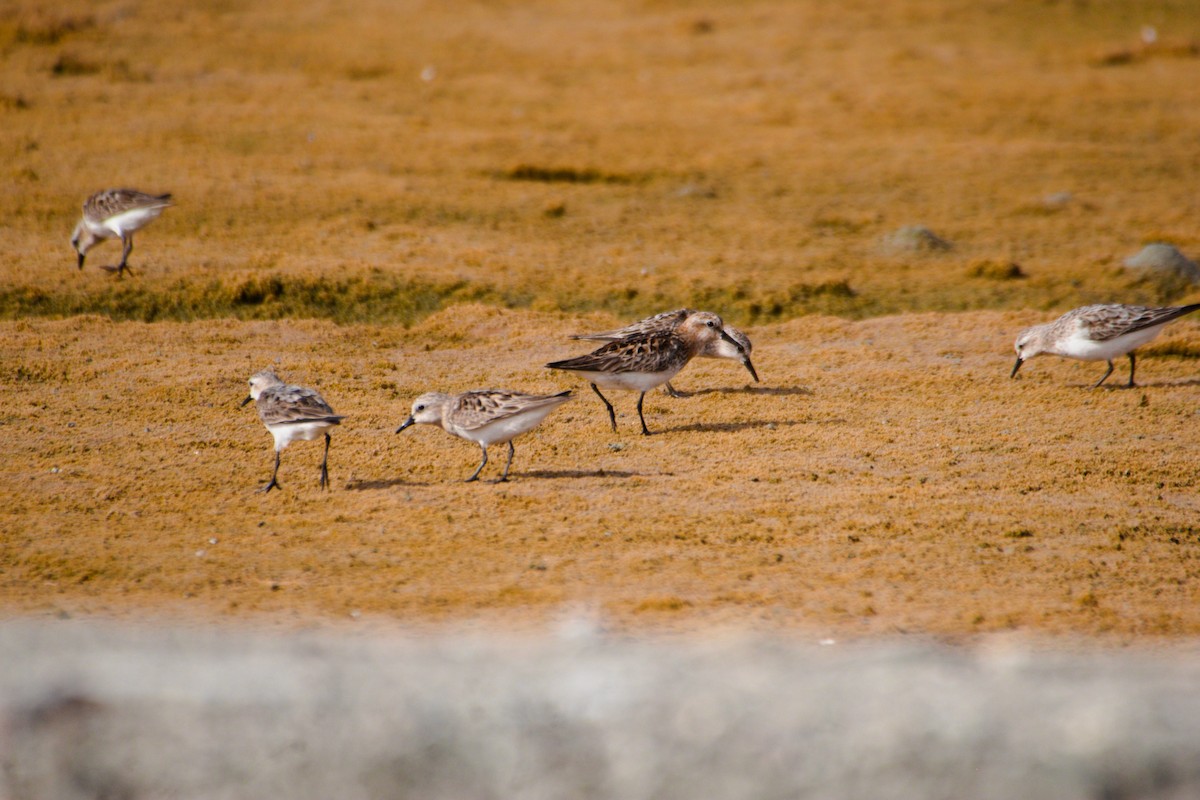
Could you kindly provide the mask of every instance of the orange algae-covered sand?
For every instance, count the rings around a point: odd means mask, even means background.
[[[619,431],[611,433],[603,406],[587,389],[520,440],[509,484],[462,483],[477,462],[478,448],[430,427],[393,434],[414,396],[429,389],[501,385],[548,392],[573,386],[540,364],[581,347],[565,335],[613,319],[456,306],[409,329],[310,322],[118,323],[92,317],[2,324],[6,372],[8,455],[4,462],[1,602],[10,613],[155,615],[311,621],[370,615],[410,624],[492,618],[514,626],[538,624],[572,610],[594,614],[619,629],[685,629],[729,625],[855,634],[913,632],[958,635],[1003,629],[1126,637],[1195,634],[1200,628],[1195,447],[1199,441],[1195,374],[1188,360],[1146,357],[1138,389],[1087,389],[1103,366],[1040,358],[1012,381],[1006,347],[1011,331],[1038,318],[1028,313],[921,314],[850,322],[821,316],[749,329],[763,383],[754,385],[736,362],[696,360],[675,381],[685,398],[650,393],[645,406],[654,437],[639,435],[633,394],[615,393]],[[347,421],[332,434],[332,492],[317,489],[321,443],[296,443],[284,452],[279,493],[255,494],[271,473],[271,440],[251,408],[238,409],[249,375],[270,363],[288,380],[317,388]],[[1182,322],[1159,345],[1200,347],[1200,326]],[[495,457],[482,477],[496,478],[502,462]]]

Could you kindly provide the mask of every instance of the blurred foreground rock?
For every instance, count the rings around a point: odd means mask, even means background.
[[[1054,798],[1200,798],[1200,662],[1192,656],[1103,651],[1054,653],[1007,643],[967,650],[896,641],[827,646],[764,638],[633,640],[584,633],[542,638],[290,635],[142,629],[62,622],[0,625],[0,799],[37,798],[423,798],[810,798]]]

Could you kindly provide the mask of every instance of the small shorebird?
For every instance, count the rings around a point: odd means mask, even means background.
[[[619,329],[592,334],[571,335],[571,339],[609,342],[616,341],[642,333],[672,329],[696,311],[685,308],[658,314],[638,321]],[[752,344],[745,334],[732,326],[726,325],[723,330],[733,339],[733,343],[721,338],[711,341],[696,357],[737,360],[748,370],[756,382],[760,380],[750,358]],[[667,381],[664,389],[673,397],[683,396]]]
[[[1024,361],[1042,354],[1051,354],[1084,361],[1107,361],[1108,369],[1093,388],[1099,387],[1114,371],[1113,359],[1127,354],[1130,362],[1129,387],[1134,387],[1135,349],[1155,338],[1169,322],[1200,308],[1200,304],[1155,308],[1117,304],[1096,304],[1073,309],[1052,322],[1034,326],[1022,331],[1015,343],[1017,358],[1010,376],[1014,378]]]
[[[325,489],[329,485],[327,461],[331,438],[327,430],[341,423],[345,417],[337,414],[314,389],[285,384],[270,368],[257,373],[249,379],[250,393],[241,403],[241,407],[254,400],[261,420],[275,440],[275,461],[273,474],[269,482],[259,491],[265,493],[274,488],[281,488],[277,482],[281,451],[295,440],[312,440],[324,433],[325,448],[320,470],[319,487]]]
[[[692,312],[673,327],[642,332],[607,344],[590,354],[547,364],[547,368],[574,371],[585,377],[607,408],[612,429],[616,430],[614,407],[600,391],[599,386],[640,392],[637,407],[643,435],[651,435],[642,413],[645,392],[668,381],[715,340],[722,339],[735,347],[740,346],[725,331],[721,318],[712,312]]]
[[[78,267],[82,270],[87,252],[103,239],[121,238],[124,248],[120,263],[115,266],[102,266],[106,271],[115,271],[120,278],[125,270],[133,271],[126,263],[133,246],[132,234],[155,220],[170,204],[171,194],[153,195],[130,189],[109,189],[98,192],[87,199],[83,205],[83,214],[73,233],[71,242],[78,254]]]
[[[482,453],[482,461],[466,482],[476,481],[487,460],[487,446],[497,443],[508,443],[508,458],[502,475],[497,482],[506,482],[515,450],[512,440],[535,427],[552,411],[571,398],[571,390],[552,395],[536,395],[501,389],[483,389],[451,395],[435,392],[423,394],[415,400],[409,417],[395,432],[399,433],[417,423],[439,425],[447,432],[480,445]]]

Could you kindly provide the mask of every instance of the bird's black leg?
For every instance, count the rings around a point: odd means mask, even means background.
[[[1102,377],[1092,388],[1098,388],[1111,374],[1114,370],[1113,362],[1110,359],[1107,363],[1108,369]]]
[[[647,428],[643,413],[643,404],[645,392],[642,392],[639,396],[637,407],[638,412],[641,423],[643,435],[649,436],[652,433]]]
[[[478,480],[479,475],[484,466],[486,465],[488,460],[485,446],[481,444],[482,459],[479,465],[475,471],[465,482],[472,482]]]
[[[515,450],[514,446],[511,440],[508,443],[508,457],[502,475],[497,482],[507,482],[509,470],[512,462]]]
[[[1136,362],[1134,353],[1130,352],[1128,355],[1130,362],[1130,375],[1128,385],[1129,389],[1135,387],[1134,377]]]
[[[268,484],[259,490],[258,491],[262,493],[268,493],[273,488],[281,488],[277,482],[277,474],[280,464],[280,451],[276,449],[275,458],[275,462],[272,477]]]
[[[122,277],[124,271],[128,270],[133,275],[132,269],[127,264],[128,257],[132,250],[132,235],[122,237],[124,248],[122,258],[117,267],[118,277]]]
[[[669,381],[665,385],[665,390],[668,395],[674,398],[680,398],[684,396],[684,395],[676,390]]]
[[[321,469],[319,485],[321,489],[327,489],[329,481],[327,467],[327,461],[331,438],[330,434],[325,433],[325,447],[323,459],[321,463]]]
[[[599,390],[596,384],[592,382],[591,387],[604,403],[608,412],[612,429],[615,432],[617,428],[615,420],[615,412],[612,405]]]

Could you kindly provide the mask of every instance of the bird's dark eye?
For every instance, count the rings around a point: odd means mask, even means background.
[[[426,406],[422,405],[418,405],[415,410],[419,412],[424,410]]]
[[[711,328],[715,327],[715,323],[711,321],[709,321],[708,323],[707,321],[707,326]]]

